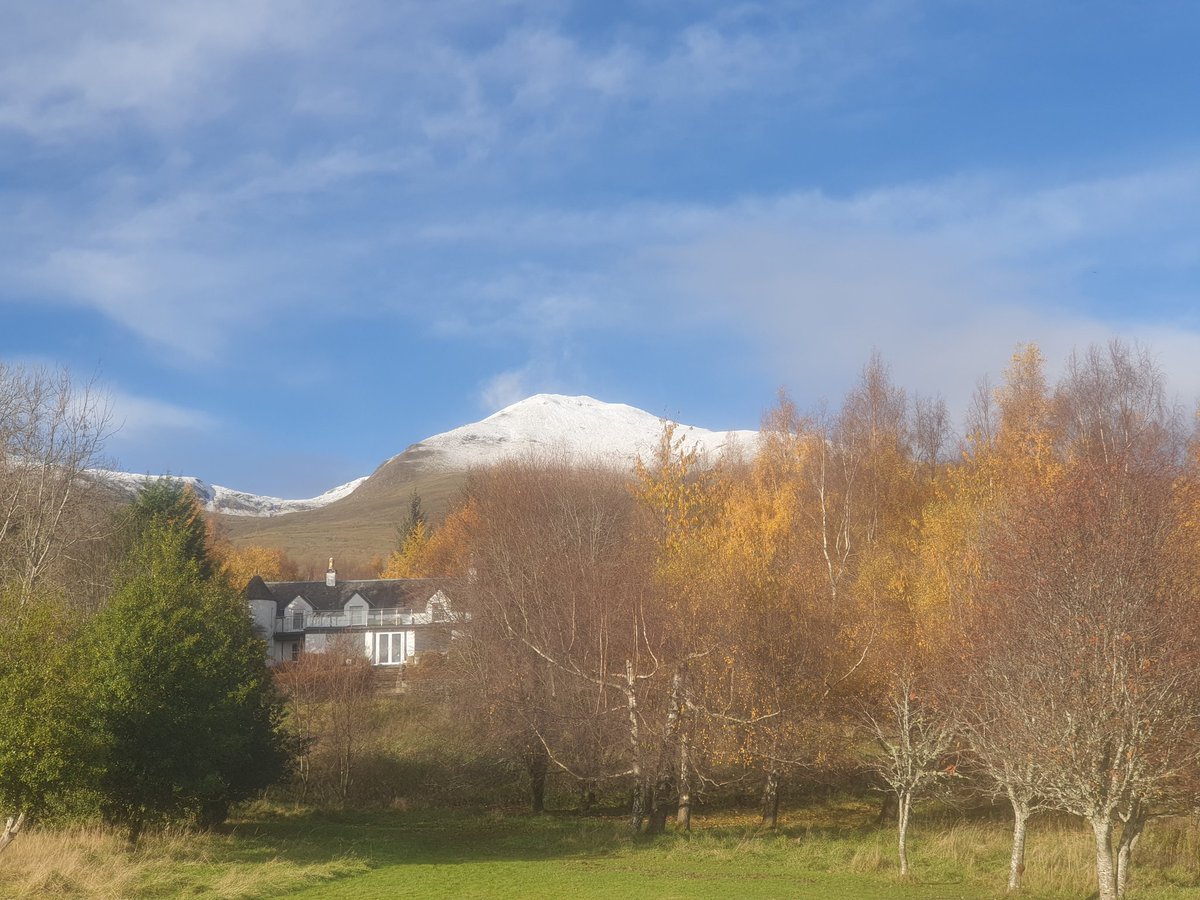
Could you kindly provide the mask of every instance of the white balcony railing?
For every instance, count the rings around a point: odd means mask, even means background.
[[[354,626],[370,626],[377,627],[419,624],[429,620],[428,615],[414,614],[408,609],[354,609],[347,611],[319,611],[290,613],[276,619],[276,632],[297,632],[315,628],[346,628]]]

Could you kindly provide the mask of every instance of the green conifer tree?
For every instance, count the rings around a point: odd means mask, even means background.
[[[145,826],[159,821],[188,819],[207,827],[225,820],[230,804],[249,797],[286,774],[290,757],[287,737],[281,726],[282,706],[273,686],[261,640],[255,636],[243,597],[222,578],[202,575],[203,552],[197,552],[190,518],[151,514],[127,560],[124,573],[106,609],[93,622],[90,631],[92,710],[99,744],[98,765],[102,815],[109,821],[126,827],[133,842]]]

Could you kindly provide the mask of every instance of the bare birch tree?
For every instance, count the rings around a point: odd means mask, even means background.
[[[1196,665],[1200,643],[1193,612],[1195,554],[1179,546],[1179,493],[1183,456],[1177,421],[1163,399],[1161,378],[1145,353],[1115,343],[1074,356],[1056,396],[1061,474],[1041,496],[1031,495],[1015,506],[991,539],[989,595],[1026,623],[1018,629],[1020,650],[1029,663],[1030,685],[1015,697],[1038,727],[1029,730],[1023,758],[1040,760],[1043,768],[1038,788],[1049,804],[1085,818],[1095,835],[1097,881],[1100,900],[1115,900],[1126,894],[1134,849],[1150,812],[1172,802],[1179,784],[1196,763],[1200,679]]]
[[[663,617],[650,603],[650,575],[633,537],[636,506],[625,474],[599,466],[574,466],[558,461],[516,460],[476,473],[469,491],[478,516],[470,539],[471,573],[464,588],[464,607],[473,618],[468,637],[482,686],[507,722],[517,721],[543,747],[552,767],[582,783],[624,783],[630,785],[630,821],[637,830],[645,823],[658,754],[654,741],[662,737],[666,706],[667,661],[662,656]]]
[[[110,418],[106,400],[92,385],[76,386],[67,370],[23,369],[0,364],[0,568],[18,585],[21,597],[27,599],[51,569],[89,536],[77,515],[96,486],[85,474],[98,465]]]
[[[907,666],[902,666],[891,682],[881,709],[868,711],[866,716],[870,733],[881,751],[869,764],[895,798],[897,813],[897,848],[901,876],[909,875],[908,836],[913,803],[954,770],[946,760],[952,749],[955,734],[953,720],[946,709],[939,707],[932,688]]]
[[[94,487],[86,471],[97,464],[108,426],[108,407],[92,385],[76,388],[67,370],[27,369],[0,364],[0,605],[4,610],[6,632],[0,650],[0,682],[5,686],[3,734],[0,749],[0,803],[7,807],[0,851],[8,845],[55,791],[57,778],[66,771],[64,742],[71,742],[71,706],[62,701],[61,675],[55,672],[61,647],[66,643],[61,621],[47,615],[57,602],[35,603],[48,578],[68,567],[74,551],[85,551],[99,519],[86,503]],[[30,629],[35,619],[43,627]]]

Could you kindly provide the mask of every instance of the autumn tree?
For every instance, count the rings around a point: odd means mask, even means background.
[[[276,673],[276,682],[285,698],[288,711],[288,726],[295,737],[298,750],[296,773],[301,783],[302,797],[314,788],[342,805],[349,799],[361,757],[362,745],[370,729],[374,692],[370,659],[363,653],[361,642],[345,634],[322,652],[302,654],[297,660],[282,664]]]
[[[631,823],[641,829],[665,731],[670,732],[667,692],[671,660],[664,657],[663,617],[651,604],[650,572],[638,544],[632,540],[637,512],[627,475],[598,465],[527,459],[510,461],[476,474],[470,489],[476,524],[470,539],[471,573],[462,589],[464,608],[472,618],[461,653],[473,660],[479,687],[503,722],[519,722],[533,752],[530,775],[536,777],[537,754],[543,753],[550,766],[582,783],[626,783],[631,789]]]
[[[870,765],[896,800],[898,856],[901,877],[909,875],[908,836],[913,804],[953,770],[946,760],[953,748],[955,733],[954,719],[937,702],[936,692],[930,686],[927,673],[921,672],[912,659],[900,659],[898,672],[889,679],[882,714],[867,711],[870,730],[881,752],[872,761]]]
[[[407,532],[400,547],[391,553],[381,574],[380,578],[413,578],[422,577],[427,567],[426,558],[431,538],[430,530],[424,521],[418,521]]]
[[[237,547],[226,544],[219,544],[214,548],[210,543],[210,552],[214,559],[218,571],[234,587],[244,587],[256,574],[266,581],[292,581],[301,580],[298,565],[282,549],[253,545]]]
[[[1040,762],[1039,790],[1051,805],[1085,818],[1095,834],[1099,897],[1109,900],[1125,895],[1134,848],[1150,811],[1170,804],[1185,773],[1196,763],[1199,686],[1196,663],[1200,642],[1192,613],[1194,557],[1179,546],[1182,446],[1176,419],[1163,398],[1161,377],[1145,352],[1115,343],[1073,356],[1055,395],[1056,447],[1061,470],[1051,491],[1024,496],[989,537],[987,600],[1006,610],[1011,627],[988,637],[1029,671],[1030,688],[1016,695],[1038,725],[1022,734],[1030,742],[1021,758]]]
[[[676,807],[679,827],[690,828],[693,784],[700,760],[696,751],[702,744],[702,731],[721,730],[747,722],[753,713],[732,708],[718,689],[729,681],[728,640],[731,620],[714,561],[716,528],[722,516],[726,482],[714,468],[715,461],[707,460],[667,421],[654,454],[636,463],[634,490],[641,511],[636,532],[630,536],[654,555],[650,573],[651,603],[661,626],[660,662],[666,667],[667,705],[653,773],[649,775],[648,828],[654,834],[664,830],[669,806]]]
[[[777,823],[782,779],[791,770],[819,768],[836,755],[836,699],[856,664],[850,635],[858,616],[830,600],[843,582],[837,548],[827,555],[826,536],[840,529],[820,514],[822,500],[830,501],[829,481],[823,480],[821,436],[811,421],[803,420],[785,396],[765,419],[756,455],[747,470],[730,479],[714,543],[712,569],[721,582],[717,592],[726,608],[712,611],[725,630],[721,637],[722,657],[727,663],[728,691],[740,700],[730,711],[742,717],[740,754],[764,774],[762,822],[770,828]]]
[[[5,582],[16,583],[19,597],[29,599],[37,585],[75,550],[97,535],[99,520],[88,512],[100,489],[95,479],[88,477],[88,471],[100,465],[103,443],[111,426],[108,402],[92,385],[77,386],[67,370],[27,369],[0,364],[0,567]]]
[[[977,395],[977,414],[960,463],[941,471],[923,516],[914,577],[915,621],[922,623],[925,643],[944,659],[960,663],[946,668],[942,703],[958,711],[958,723],[973,750],[975,763],[1012,807],[1014,825],[1008,889],[1019,890],[1023,866],[1028,818],[1044,804],[1042,785],[1043,765],[1026,729],[1035,727],[1032,699],[1039,689],[1022,630],[1029,621],[1018,603],[1002,602],[986,590],[991,576],[988,540],[1021,516],[1023,507],[1042,502],[1052,490],[1062,467],[1057,448],[1057,435],[1041,352],[1033,344],[1017,347],[1000,388]]]
[[[5,826],[0,834],[0,850],[10,843],[30,818],[41,813],[52,797],[64,795],[79,765],[78,703],[71,698],[71,667],[64,662],[74,636],[65,604],[82,610],[97,593],[96,581],[82,564],[102,541],[104,517],[95,509],[101,492],[88,470],[99,465],[103,441],[110,425],[107,402],[91,385],[77,386],[66,370],[30,369],[0,364],[0,616],[5,624],[0,640],[0,813]],[[61,590],[70,581],[70,594]]]

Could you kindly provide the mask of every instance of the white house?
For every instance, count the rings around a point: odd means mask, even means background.
[[[267,582],[256,575],[244,589],[257,630],[267,641],[269,662],[274,663],[297,659],[303,652],[322,652],[340,635],[357,644],[376,666],[399,666],[428,651],[445,652],[459,618],[452,610],[446,593],[447,581],[439,579],[384,579],[337,581],[332,559],[324,582]]]

